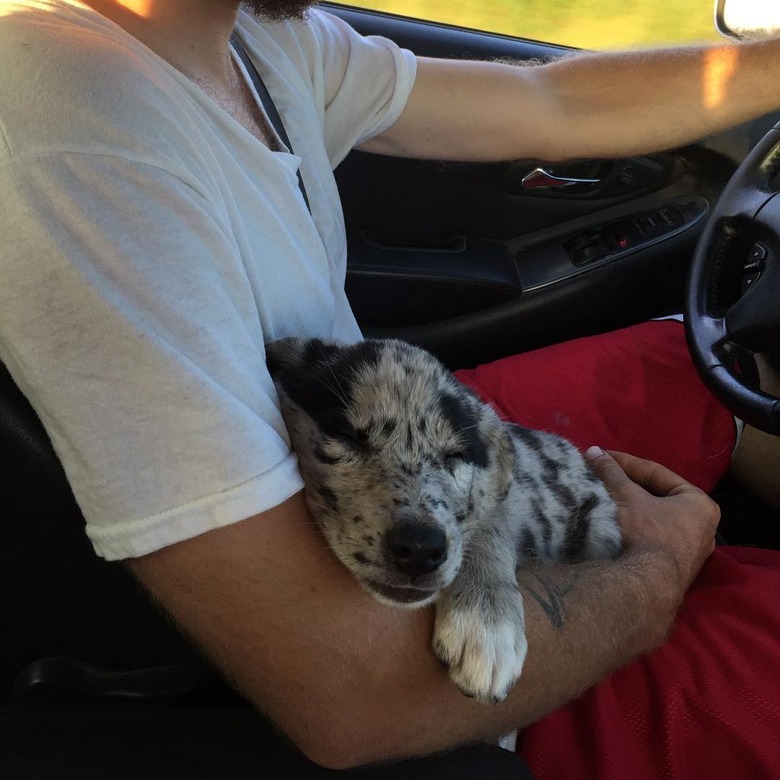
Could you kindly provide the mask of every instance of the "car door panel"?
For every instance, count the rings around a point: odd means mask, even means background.
[[[672,310],[680,306],[689,259],[708,212],[748,145],[762,134],[756,125],[773,121],[767,119],[685,148],[651,156],[610,160],[578,160],[556,165],[533,160],[473,164],[399,159],[353,151],[336,171],[348,232],[349,254],[347,293],[366,335],[402,337],[431,349],[451,365],[463,365],[634,322]],[[420,55],[479,59],[544,60],[568,52],[565,48],[335,6],[331,9],[364,34],[383,34]],[[523,186],[523,180],[538,168],[543,185],[551,183],[543,174],[596,181],[540,188]],[[588,262],[578,262],[576,243],[589,235],[608,239]],[[672,208],[682,220],[654,234],[640,228]],[[629,246],[614,245],[614,225],[633,231]]]

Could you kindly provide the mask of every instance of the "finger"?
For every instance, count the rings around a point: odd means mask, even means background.
[[[584,456],[586,460],[591,467],[601,479],[609,490],[614,493],[622,488],[624,489],[634,485],[633,481],[629,478],[616,460],[607,452],[596,446],[592,446],[585,451]]]
[[[629,478],[651,493],[657,496],[668,496],[691,492],[702,492],[675,472],[656,462],[638,457],[619,451],[608,451]]]

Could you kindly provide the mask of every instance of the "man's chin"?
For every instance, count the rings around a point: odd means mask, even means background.
[[[315,5],[317,0],[242,0],[241,6],[251,14],[267,21],[279,22],[284,21],[299,21],[305,19],[307,12]]]

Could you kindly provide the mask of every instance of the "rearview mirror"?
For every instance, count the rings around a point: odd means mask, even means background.
[[[776,34],[780,34],[780,4],[775,0],[715,0],[715,19],[717,28],[722,34],[739,38],[752,38]]]

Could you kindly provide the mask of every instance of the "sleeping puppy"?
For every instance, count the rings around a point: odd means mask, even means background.
[[[398,340],[369,340],[345,346],[315,339],[284,339],[267,346],[268,362],[304,481],[307,504],[335,555],[379,602],[397,607],[414,608],[436,602],[433,649],[462,693],[487,703],[504,700],[521,673],[527,649],[522,598],[516,582],[516,569],[528,560],[567,561],[614,557],[620,550],[621,539],[612,498],[572,444],[557,436],[504,422],[429,353]]]

